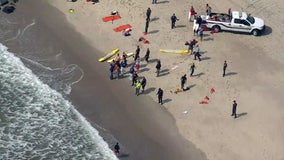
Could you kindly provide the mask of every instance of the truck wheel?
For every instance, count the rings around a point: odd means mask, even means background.
[[[221,30],[222,29],[218,26],[216,25],[212,27],[213,30],[217,32],[220,32]]]
[[[254,36],[258,36],[259,34],[259,30],[255,29],[252,31],[252,33]]]

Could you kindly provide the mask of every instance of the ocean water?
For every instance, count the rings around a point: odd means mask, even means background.
[[[26,67],[20,59],[8,51],[6,47],[0,43],[0,136],[0,160],[43,159],[73,159],[108,160],[117,159],[113,152],[99,134],[97,130],[91,126],[69,101],[68,101],[58,92],[42,82],[30,69]]]
[[[39,34],[45,31],[36,18],[32,17],[21,17],[21,11],[17,10],[15,14],[5,15],[0,11],[0,160],[58,160],[116,160],[117,158],[108,144],[116,142],[110,133],[97,126],[93,127],[86,120],[67,99],[73,85],[80,81],[84,74],[79,65],[66,63],[64,59],[64,52],[60,46],[56,46],[54,39],[52,34]],[[12,47],[8,49],[4,44]]]

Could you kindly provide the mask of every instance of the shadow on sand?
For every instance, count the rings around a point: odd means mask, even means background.
[[[155,17],[151,19],[150,22],[152,22],[156,21],[160,19],[159,17]]]
[[[143,93],[144,94],[148,94],[156,90],[156,88],[152,87],[145,89]]]
[[[224,76],[229,76],[239,74],[236,72],[229,72]]]
[[[197,77],[198,78],[203,75],[206,74],[202,72],[194,75],[193,76],[193,77]]]
[[[202,61],[212,59],[209,57],[202,57],[201,59]]]
[[[161,70],[158,77],[161,77],[169,74],[169,69],[165,69]]]
[[[244,116],[248,114],[247,112],[243,112],[239,114],[237,114],[237,118],[242,117],[240,116]]]
[[[150,31],[146,34],[151,34],[158,33],[160,31],[158,30],[153,30],[151,31]]]
[[[153,63],[158,61],[160,59],[150,59],[148,63]]]
[[[167,0],[163,1],[159,1],[155,4],[159,4],[168,3],[170,2]]]
[[[168,98],[164,100],[163,99],[163,104],[166,103],[171,102],[173,100]]]
[[[186,25],[176,25],[175,28],[182,28],[186,27]]]

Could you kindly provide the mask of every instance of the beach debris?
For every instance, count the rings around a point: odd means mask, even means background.
[[[211,88],[210,92],[212,95],[215,91],[215,89],[213,88]]]
[[[76,11],[73,9],[69,9],[69,13],[74,13]]]
[[[206,95],[204,99],[206,100],[209,100],[209,97],[207,96]]]
[[[170,69],[172,70],[176,70],[174,69],[178,68],[178,65],[175,65],[175,66]]]
[[[179,88],[178,88],[173,92],[176,94],[182,92],[183,90]]]
[[[204,101],[200,101],[199,104],[208,104],[208,102],[203,100]]]
[[[133,30],[131,28],[127,28],[123,31],[123,35],[126,36],[130,36],[131,34],[129,33]]]
[[[186,115],[186,114],[190,113],[186,110],[182,112],[182,113]]]
[[[145,44],[149,44],[150,42],[146,39],[144,37],[140,37],[138,41],[140,42],[141,41]]]
[[[212,34],[217,33],[219,32],[215,30],[211,30],[210,33]]]
[[[124,24],[126,25],[122,25],[116,28],[114,28],[115,33],[116,32],[120,32],[123,31],[128,28],[132,28],[133,27],[129,24]]]
[[[113,15],[111,16],[107,16],[102,18],[103,22],[107,22],[116,20],[121,18],[121,16],[119,15]]]

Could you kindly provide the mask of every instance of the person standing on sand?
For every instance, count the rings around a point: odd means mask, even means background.
[[[196,13],[192,5],[189,12],[189,16],[188,19],[191,23],[192,22]]]
[[[156,76],[158,77],[160,72],[161,66],[161,62],[162,61],[158,60],[156,66],[156,71],[157,75]]]
[[[147,16],[146,21],[150,21],[151,11],[151,9],[149,7],[146,12],[146,18]]]
[[[185,73],[181,78],[181,89],[184,90],[184,86],[187,81],[187,78]]]
[[[190,77],[192,77],[195,70],[195,64],[193,63],[190,68],[190,73],[191,71]]]
[[[157,0],[152,0],[152,4],[157,4]]]
[[[234,116],[234,118],[237,118],[236,109],[237,111],[237,104],[235,100],[234,99],[232,108],[232,112],[231,116]]]
[[[120,148],[120,147],[118,143],[118,141],[114,147],[114,151],[117,156],[119,155],[120,151],[119,152]]]
[[[136,61],[139,56],[140,52],[140,48],[138,44],[136,51],[135,52],[134,61]]]
[[[147,19],[146,18],[145,30],[144,34],[145,36],[148,32],[149,22],[151,20]]]
[[[196,47],[194,53],[194,60],[196,60],[196,56],[199,60],[200,62],[201,60],[200,55],[201,57],[200,52],[200,50],[199,45],[196,45]]]
[[[163,98],[163,90],[160,88],[159,88],[157,93],[158,97],[158,102],[159,104],[163,104],[163,101],[162,103],[163,100],[162,101]]]
[[[137,82],[135,87],[136,91],[136,95],[138,96],[140,92],[140,90],[142,86],[141,82],[138,80],[138,82]]]
[[[224,61],[223,70],[223,78],[225,76],[226,72],[227,65],[226,61]]]
[[[111,63],[110,66],[109,71],[110,69],[110,80],[114,79],[113,78],[113,74],[115,67],[115,63]]]
[[[132,78],[132,85],[133,87],[136,83],[138,78],[138,76],[137,72],[134,72]]]
[[[148,64],[149,60],[150,51],[148,47],[146,53],[144,57],[146,62],[147,62]]]
[[[145,87],[147,83],[147,81],[145,77],[143,77],[141,82],[142,86],[142,94],[144,91]]]
[[[204,31],[202,27],[200,27],[199,31],[200,41],[204,40],[203,39]]]
[[[180,20],[176,17],[175,13],[174,12],[173,15],[171,17],[171,29],[177,28],[176,27],[175,25],[176,21]]]

